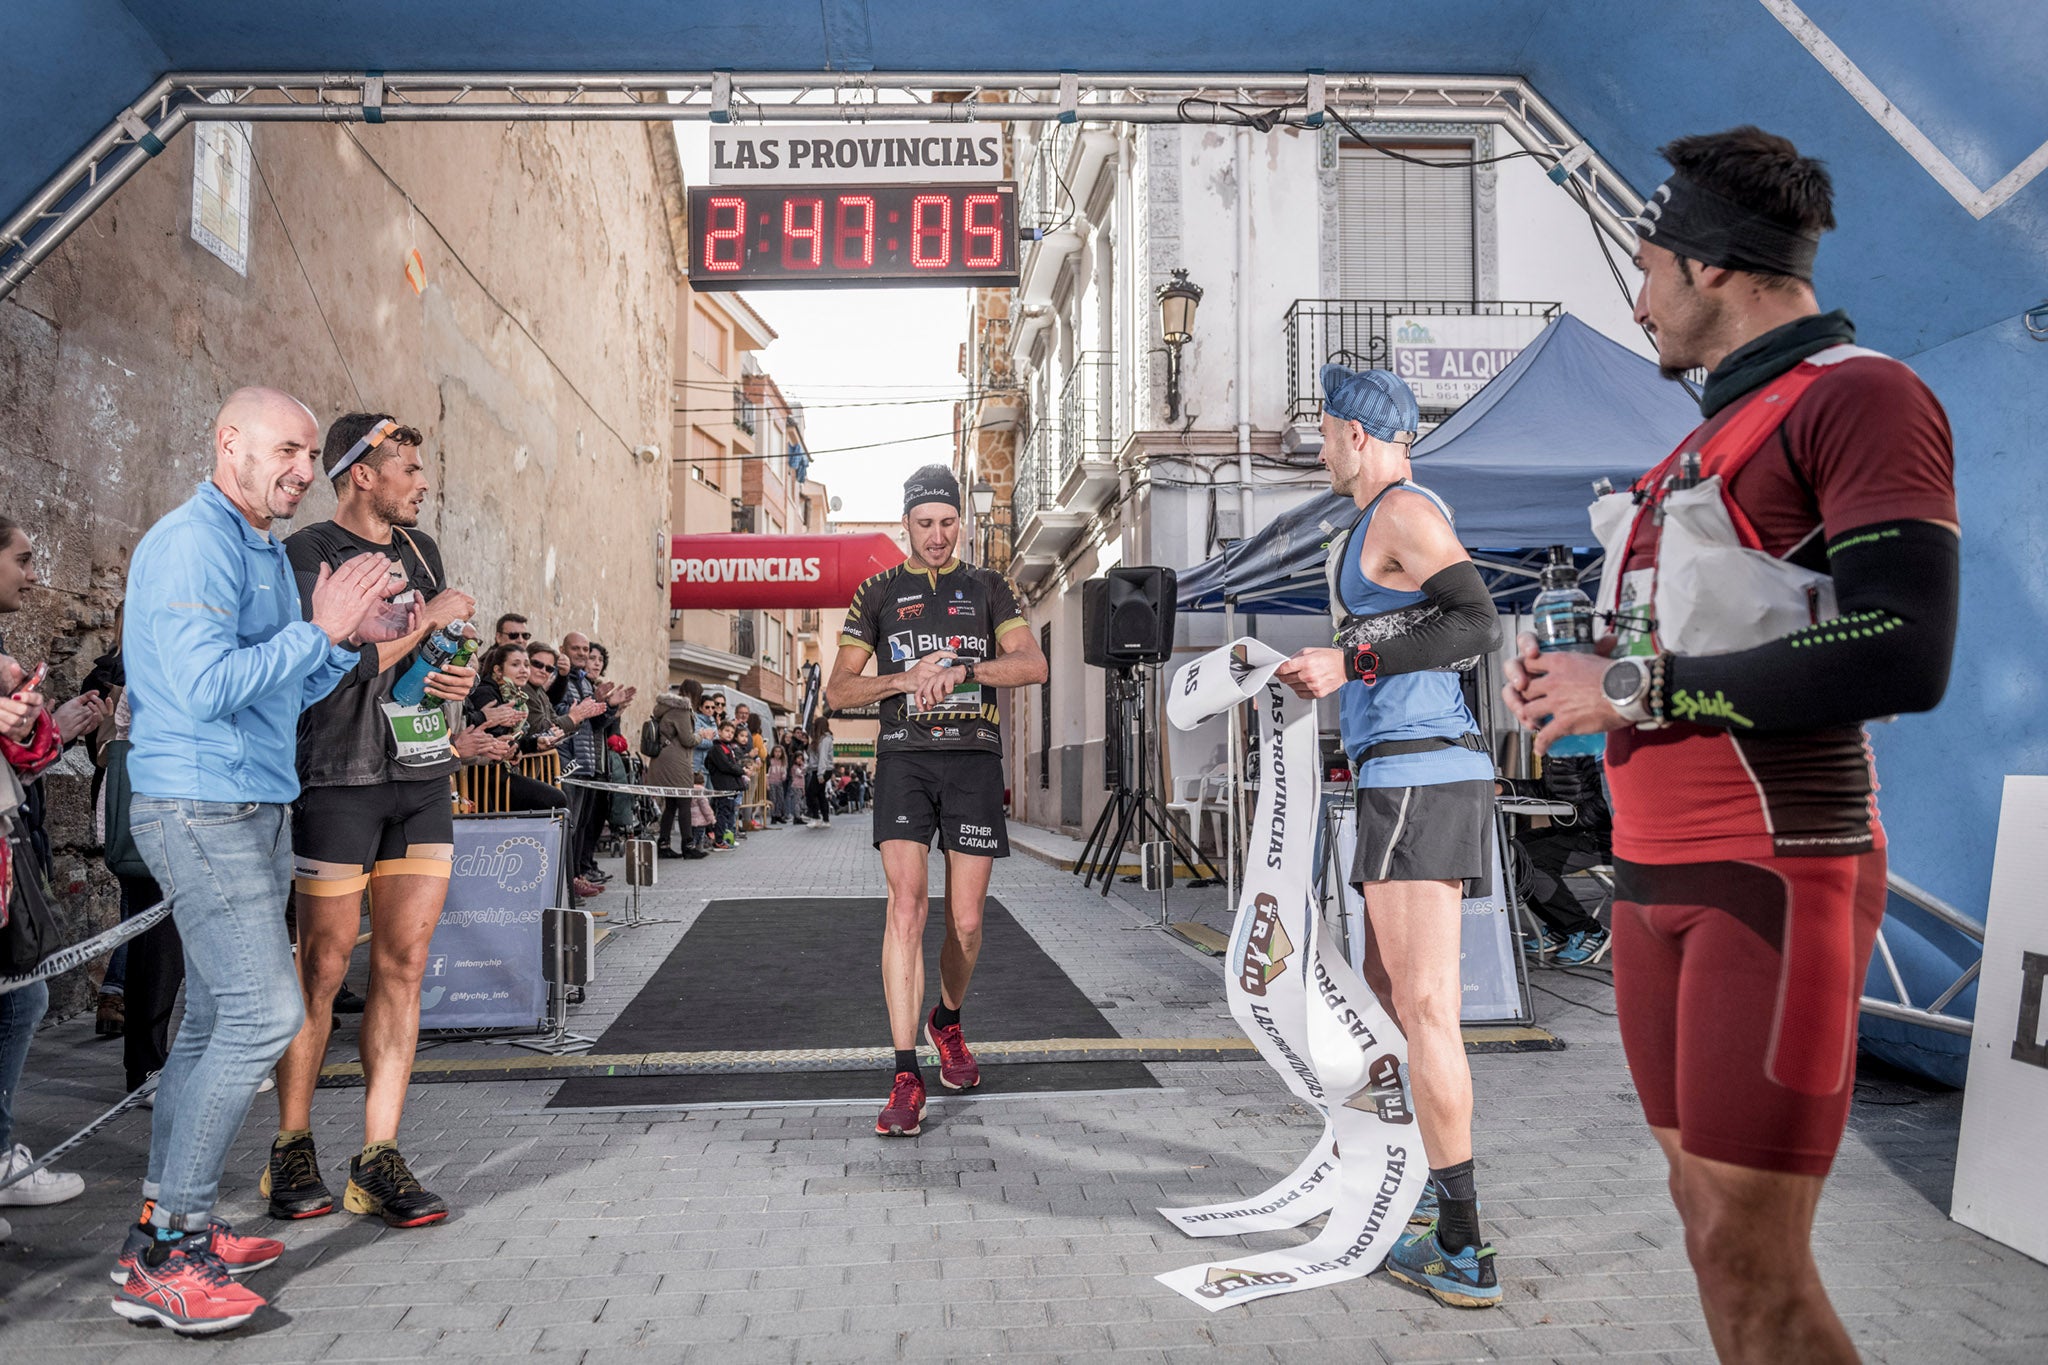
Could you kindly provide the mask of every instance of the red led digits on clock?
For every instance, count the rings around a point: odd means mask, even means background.
[[[966,241],[963,263],[967,268],[998,268],[1002,262],[1001,213],[999,196],[991,192],[967,195],[963,202],[964,233]],[[977,215],[985,210],[987,219],[985,223],[977,221]]]
[[[704,242],[704,263],[707,270],[727,272],[741,270],[744,252],[746,200],[739,197],[713,197],[708,202],[710,227],[706,232]],[[721,214],[730,214],[730,227],[719,227]],[[721,248],[730,245],[730,257],[721,256]]]
[[[834,237],[834,266],[841,269],[872,267],[874,260],[876,207],[875,198],[867,195],[838,196]],[[855,244],[855,250],[849,250],[849,243]]]
[[[815,270],[822,266],[824,254],[823,198],[793,198],[784,201],[782,232],[782,264],[785,269]]]
[[[911,265],[917,269],[946,269],[952,262],[952,198],[942,194],[920,194],[913,197],[911,211]],[[927,244],[935,244],[937,250],[927,250]]]

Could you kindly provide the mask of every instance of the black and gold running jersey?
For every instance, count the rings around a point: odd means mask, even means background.
[[[865,649],[874,655],[880,676],[903,673],[931,653],[945,651],[963,662],[993,659],[997,654],[997,641],[1012,630],[1028,628],[1012,590],[1000,574],[956,560],[935,572],[912,561],[864,580],[849,607],[841,638],[841,646]],[[881,700],[877,757],[896,752],[1002,752],[997,691],[981,683],[962,683],[934,709],[918,710],[914,697],[898,693]]]

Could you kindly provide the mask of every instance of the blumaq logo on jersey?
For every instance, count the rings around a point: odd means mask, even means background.
[[[1268,986],[1284,972],[1286,959],[1296,950],[1280,922],[1279,903],[1273,896],[1262,893],[1256,897],[1254,918],[1250,927],[1239,975],[1240,984],[1250,995],[1265,996]]]
[[[1391,1052],[1374,1059],[1368,1066],[1367,1086],[1347,1102],[1345,1106],[1376,1115],[1386,1122],[1405,1125],[1413,1122],[1414,1117],[1400,1071],[1400,1063]]]
[[[1197,1287],[1197,1293],[1206,1298],[1221,1299],[1245,1290],[1295,1284],[1296,1280],[1293,1275],[1281,1271],[1257,1272],[1222,1266],[1209,1268],[1203,1283]]]

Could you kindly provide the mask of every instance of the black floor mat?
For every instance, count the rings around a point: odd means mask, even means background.
[[[886,902],[880,898],[720,899],[709,904],[654,975],[597,1042],[595,1054],[661,1051],[753,1051],[886,1045],[889,1035],[878,967]],[[963,1018],[969,1042],[1067,1038],[1114,1038],[1117,1031],[996,898],[988,899],[984,913],[983,944]],[[564,1082],[549,1108],[598,1108],[638,1105],[873,1098],[878,1106],[887,1094],[887,1077],[877,1068],[850,1071],[709,1073],[581,1078]],[[1103,1061],[983,1065],[981,1094],[1157,1087],[1143,1062]],[[925,931],[926,1009],[937,1002],[944,912],[935,900]],[[927,1084],[941,1097],[935,1068],[926,1068]],[[610,951],[631,951],[631,937]]]

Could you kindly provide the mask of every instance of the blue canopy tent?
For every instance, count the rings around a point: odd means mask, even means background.
[[[1453,507],[1460,539],[1468,546],[1518,556],[1553,544],[1584,545],[1591,537],[1586,512],[1595,478],[1607,477],[1620,488],[1669,451],[1699,420],[1697,407],[1685,387],[1663,378],[1654,364],[1566,313],[1556,319],[1506,368],[1413,450],[1417,477]],[[1181,576],[1177,604],[1180,611],[1220,611],[1228,600],[1240,609],[1268,614],[1320,614],[1328,610],[1323,574],[1324,547],[1333,533],[1350,528],[1360,514],[1350,499],[1325,492],[1282,514],[1264,529]]]

